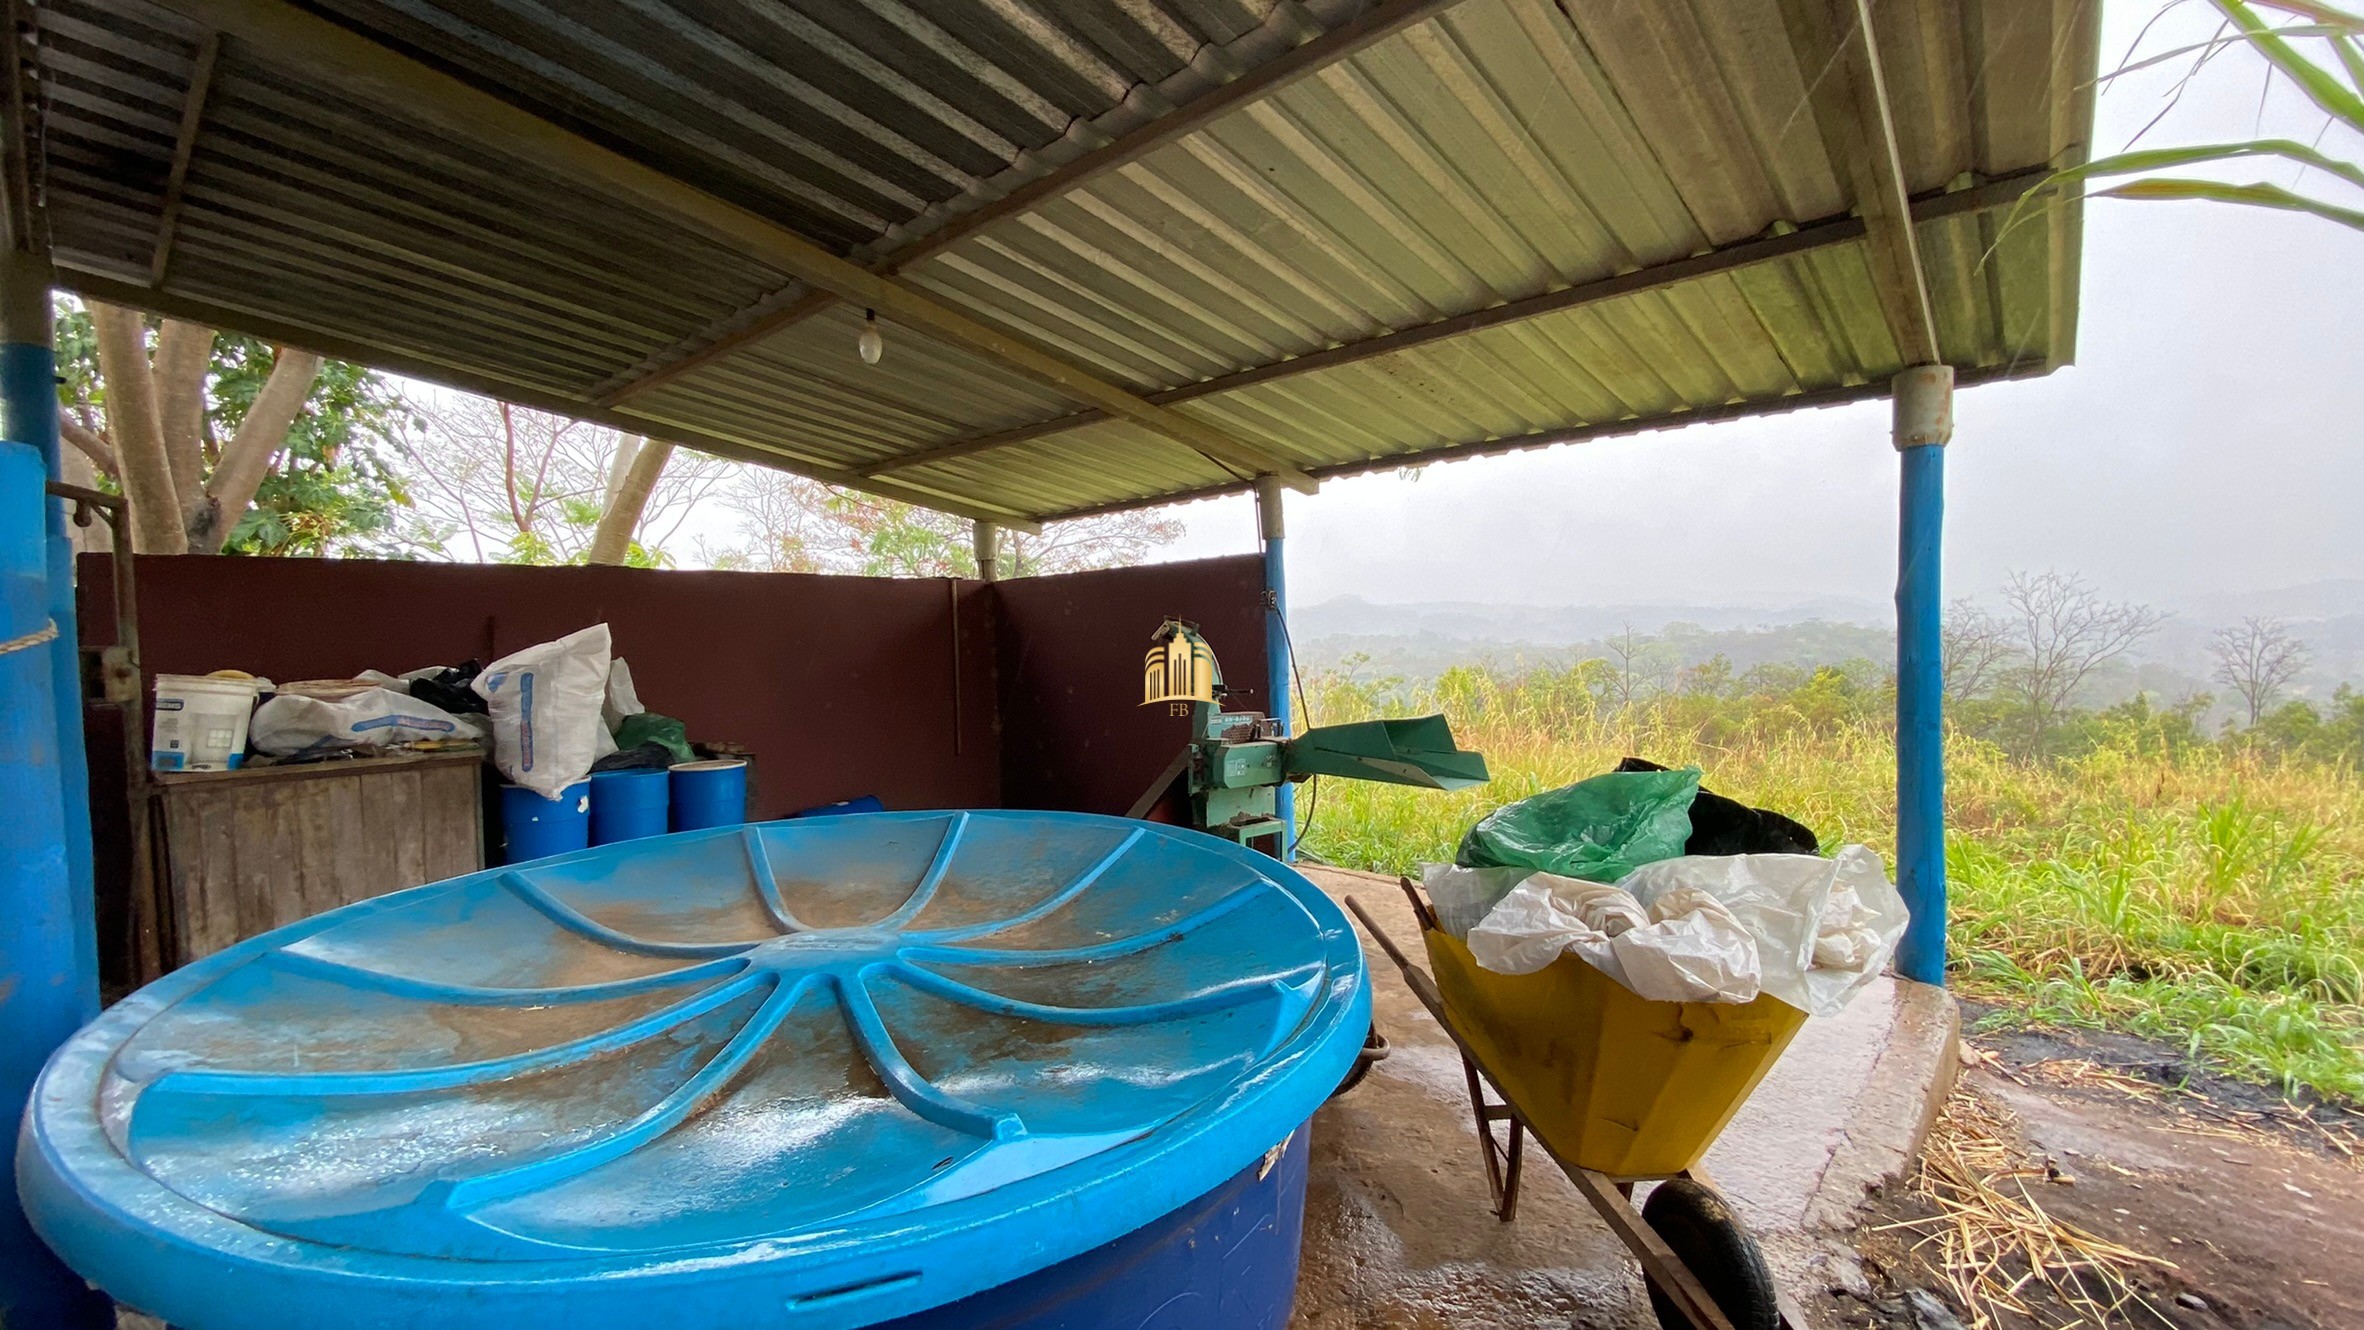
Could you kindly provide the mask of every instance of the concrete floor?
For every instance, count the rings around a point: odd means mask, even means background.
[[[1492,1216],[1458,1051],[1405,986],[1391,961],[1369,942],[1377,1022],[1394,1049],[1359,1088],[1328,1105],[1315,1119],[1303,1266],[1294,1330],[1567,1330],[1637,1330],[1654,1325],[1636,1266],[1573,1187],[1539,1151],[1531,1151],[1517,1220],[1505,1226]],[[1869,1188],[1903,1173],[1950,1085],[1957,1063],[1958,1016],[1943,990],[1883,978],[1836,1018],[1810,1021],[1707,1157],[1707,1169],[1757,1234],[1778,1279],[1812,1320],[1828,1286],[1861,1282],[1844,1239]],[[1310,867],[1307,874],[1335,896],[1355,895],[1415,959],[1420,955],[1411,911],[1392,878]]]

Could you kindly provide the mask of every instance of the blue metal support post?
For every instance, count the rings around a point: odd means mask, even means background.
[[[31,1231],[17,1201],[13,1166],[17,1119],[50,1052],[98,1013],[95,930],[79,665],[75,642],[71,550],[62,504],[47,497],[45,484],[59,475],[59,434],[47,263],[35,255],[12,250],[0,255],[0,549],[0,808],[0,1049],[0,1106],[12,1146],[10,1175],[0,1186],[0,1325],[89,1328],[111,1323],[111,1306],[56,1260]]]
[[[1281,485],[1277,477],[1263,476],[1255,481],[1264,573],[1265,631],[1269,701],[1266,713],[1278,722],[1283,735],[1293,733],[1290,685],[1292,674],[1289,641],[1285,620],[1287,605],[1284,552],[1285,540]],[[1280,856],[1285,863],[1295,861],[1297,827],[1294,811],[1294,784],[1284,780],[1276,790],[1276,815],[1284,827],[1280,838]]]
[[[1899,563],[1897,589],[1897,884],[1912,917],[1896,956],[1896,971],[1905,978],[1942,985],[1946,960],[1947,887],[1945,849],[1941,567],[1945,451],[1953,428],[1953,369],[1943,365],[1909,368],[1894,380],[1894,440],[1901,462]]]

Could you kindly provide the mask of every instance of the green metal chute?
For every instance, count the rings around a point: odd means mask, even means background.
[[[1458,749],[1445,716],[1434,715],[1417,718],[1378,720],[1312,728],[1289,742],[1284,765],[1289,776],[1326,775],[1442,790],[1460,789],[1488,781],[1489,774],[1482,754]]]

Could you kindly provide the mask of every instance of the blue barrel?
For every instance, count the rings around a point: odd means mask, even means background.
[[[746,762],[742,759],[708,759],[671,766],[671,827],[677,832],[739,825],[746,821]]]
[[[667,833],[668,823],[670,776],[665,768],[640,768],[595,773],[591,778],[589,844],[602,845]]]
[[[585,848],[590,844],[591,782],[587,779],[565,787],[560,798],[554,801],[527,787],[511,784],[501,787],[501,805],[505,850],[503,862],[514,864]]]
[[[831,816],[696,831],[596,847],[374,898],[245,941],[185,966],[115,1005],[63,1046],[40,1078],[22,1128],[17,1174],[28,1218],[69,1267],[120,1300],[188,1330],[315,1330],[330,1306],[342,1330],[507,1330],[543,1320],[585,1330],[758,1325],[789,1330],[1285,1330],[1297,1277],[1310,1118],[1355,1063],[1371,1018],[1363,953],[1338,906],[1289,866],[1196,831],[1066,812],[978,810]]]

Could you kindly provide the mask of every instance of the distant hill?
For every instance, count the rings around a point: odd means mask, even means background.
[[[1541,606],[1449,601],[1386,605],[1350,595],[1292,609],[1292,623],[1307,668],[1347,668],[1360,678],[1425,680],[1457,664],[1483,664],[1510,672],[1610,655],[1605,643],[1627,631],[1660,641],[1654,660],[1668,675],[1721,654],[1741,673],[1762,663],[1837,664],[1859,659],[1885,664],[1893,659],[1892,610],[1879,602],[1834,596],[1784,605],[1675,605]],[[2226,692],[2211,681],[2210,635],[2217,629],[2260,614],[2283,619],[2310,648],[2314,663],[2292,690],[2298,696],[2324,700],[2343,682],[2364,679],[2364,581],[2321,582],[2251,595],[2208,597],[2177,606],[2159,630],[2130,655],[2097,671],[2079,701],[2088,706],[2110,705],[2142,690],[2169,701],[2200,692]]]
[[[1543,646],[1566,646],[1603,639],[1629,628],[1655,634],[1669,624],[1683,622],[1714,630],[1768,627],[1815,621],[1886,627],[1892,623],[1892,611],[1878,602],[1842,597],[1826,597],[1781,606],[1637,604],[1597,606],[1549,606],[1448,602],[1376,604],[1354,595],[1291,608],[1293,629],[1307,639],[1331,636],[1382,637],[1433,637],[1446,640],[1487,641]]]

